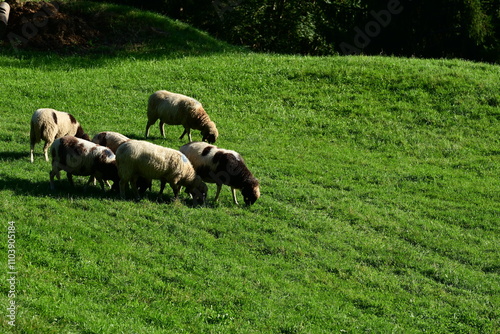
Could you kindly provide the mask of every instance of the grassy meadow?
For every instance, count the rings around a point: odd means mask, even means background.
[[[182,37],[160,43],[114,53],[83,56],[6,50],[0,52],[0,201],[2,270],[0,274],[0,332],[19,333],[496,333],[500,327],[500,66],[456,60],[430,60],[358,56],[321,58],[250,53],[230,47],[184,25],[154,15],[148,19],[163,22]],[[72,113],[90,135],[108,130],[143,140],[148,95],[161,88],[188,95],[200,100],[220,131],[218,146],[239,151],[255,176],[260,180],[262,197],[251,207],[233,205],[229,188],[224,187],[218,203],[214,203],[215,185],[209,185],[209,199],[205,206],[194,207],[185,193],[176,202],[168,185],[163,200],[157,200],[158,181],[140,202],[119,199],[119,195],[93,186],[84,192],[85,177],[75,177],[76,187],[71,189],[63,172],[56,191],[49,191],[50,163],[43,161],[42,144],[35,146],[35,163],[29,162],[29,121],[34,109],[48,107]],[[7,258],[9,221],[15,224],[16,275],[15,298],[9,298]],[[150,142],[179,149],[182,126],[165,126],[166,138],[160,138],[158,123],[150,129]],[[8,325],[7,307],[12,300],[17,304],[15,326]],[[168,43],[182,43],[185,47],[176,46],[169,52]],[[202,139],[198,131],[193,132],[193,140]]]

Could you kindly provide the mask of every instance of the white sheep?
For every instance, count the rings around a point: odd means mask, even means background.
[[[174,192],[174,196],[177,200],[181,186],[186,187],[186,191],[191,195],[196,203],[199,201],[204,202],[207,191],[207,187],[200,177],[196,175],[195,171],[191,164],[184,154],[179,151],[157,145],[144,141],[134,140],[130,140],[121,144],[116,153],[116,157],[120,182],[120,194],[124,199],[126,189],[130,181],[135,196],[139,199],[136,183],[138,178],[141,177],[148,180],[159,179],[161,183],[159,195],[161,196],[167,181]]]
[[[217,201],[223,184],[230,186],[233,198],[235,204],[238,204],[235,190],[240,188],[246,205],[252,205],[260,196],[259,181],[254,177],[245,164],[240,154],[234,151],[222,149],[204,142],[192,142],[181,147],[180,151],[185,154],[192,164],[195,169],[196,173],[202,177],[203,181],[210,183],[216,183],[217,189],[215,201]]]
[[[60,171],[63,170],[67,173],[68,180],[73,187],[74,185],[72,175],[87,176],[91,176],[85,187],[89,184],[94,177],[98,180],[104,191],[104,180],[111,180],[114,182],[113,187],[116,188],[118,184],[118,172],[116,164],[115,156],[109,148],[72,136],[65,136],[55,140],[51,146],[52,168],[50,172],[50,183],[51,189],[55,189],[54,180],[54,175],[60,180]]]
[[[105,132],[101,132],[97,134],[93,137],[92,142],[93,142],[102,146],[105,146],[109,148],[115,153],[119,146],[123,143],[131,139],[121,134],[116,132],[107,131]]]
[[[86,140],[90,140],[88,135],[84,133],[84,131],[80,124],[71,114],[48,108],[42,108],[35,111],[31,119],[30,134],[30,159],[33,164],[34,158],[34,146],[43,139],[45,142],[44,149],[45,160],[48,161],[48,149],[54,141],[56,139],[68,135],[75,136]]]
[[[210,118],[203,108],[200,102],[190,97],[183,95],[169,92],[164,90],[161,90],[156,92],[149,97],[147,115],[148,119],[145,136],[147,138],[149,134],[149,128],[159,119],[160,134],[164,137],[164,124],[175,125],[184,125],[184,131],[179,139],[182,139],[187,133],[190,143],[192,140],[190,129],[201,130],[202,137],[202,141],[207,141],[214,144],[218,137],[218,131],[215,124]]]
[[[97,134],[93,137],[92,142],[110,148],[115,154],[119,146],[125,142],[129,141],[131,139],[124,135],[116,132],[106,131],[105,132],[101,132]],[[141,177],[137,180],[137,186],[139,189],[139,193],[143,194],[147,189],[151,190],[152,184],[151,180],[147,180]],[[92,180],[88,182],[92,182]]]

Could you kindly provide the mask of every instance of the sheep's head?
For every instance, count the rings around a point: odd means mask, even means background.
[[[257,179],[253,179],[249,184],[241,189],[241,192],[243,196],[245,204],[247,205],[251,205],[255,203],[256,201],[260,196],[260,191],[259,184]]]
[[[214,122],[210,121],[207,126],[202,132],[202,141],[205,141],[209,143],[210,144],[214,144],[217,139],[219,134]]]
[[[207,185],[202,181],[201,177],[197,175],[191,186],[187,187],[186,188],[186,192],[190,194],[193,199],[193,201],[195,205],[204,203],[207,195],[208,189]]]
[[[96,156],[94,163],[94,169],[102,174],[103,179],[113,181],[113,190],[117,189],[119,181],[118,171],[115,156],[113,152],[110,149],[106,148],[102,150],[100,155]]]
[[[91,141],[89,135],[84,132],[83,128],[79,125],[76,132],[75,137],[90,141]]]

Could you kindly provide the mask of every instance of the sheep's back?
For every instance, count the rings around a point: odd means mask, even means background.
[[[165,179],[170,180],[175,178],[184,177],[190,178],[190,174],[194,174],[194,170],[186,157],[182,155],[179,151],[157,145],[144,141],[131,140],[120,145],[116,153],[118,166],[121,172],[130,176],[136,174],[148,179]]]
[[[97,134],[93,137],[92,142],[93,142],[100,145],[108,147],[112,151],[115,153],[120,145],[125,142],[131,139],[121,134],[116,132],[106,131],[107,132],[102,132]]]
[[[158,91],[151,95],[148,104],[148,114],[150,117],[154,115],[159,118],[164,122],[171,125],[187,125],[197,114],[197,110],[203,110],[200,102],[190,97],[180,94],[173,93],[166,91]]]
[[[204,142],[192,142],[181,147],[180,151],[185,154],[193,166],[197,174],[201,176],[205,182],[209,182],[222,183],[230,185],[235,185],[240,183],[240,177],[242,171],[248,171],[240,154],[234,151],[220,148]]]
[[[91,175],[95,168],[99,164],[109,164],[115,162],[115,156],[112,151],[107,148],[88,141],[71,136],[65,136],[55,140],[51,147],[51,152],[53,164],[56,163],[65,170],[76,175]]]
[[[55,138],[58,138],[69,135],[75,135],[80,125],[78,121],[70,114],[65,112],[58,111],[50,108],[43,108],[36,110],[32,117],[32,124],[38,127],[42,137],[45,138],[51,137],[51,133]]]

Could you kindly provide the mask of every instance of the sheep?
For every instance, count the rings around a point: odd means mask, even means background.
[[[179,139],[183,138],[186,133],[190,142],[192,142],[190,129],[200,130],[202,135],[202,141],[206,141],[212,144],[218,139],[218,131],[215,124],[210,118],[203,108],[200,102],[190,97],[183,95],[169,92],[164,90],[161,90],[156,92],[149,97],[147,115],[148,119],[145,136],[147,138],[149,134],[149,128],[155,123],[157,119],[160,119],[159,127],[161,135],[165,138],[164,131],[164,124],[175,125],[184,125],[184,131]]]
[[[71,114],[48,108],[42,108],[35,111],[31,119],[30,134],[30,159],[33,164],[34,160],[34,146],[43,139],[45,142],[44,149],[45,160],[49,162],[48,153],[48,149],[54,141],[56,139],[68,135],[75,136],[86,140],[90,140],[89,136],[84,131],[80,124]]]
[[[105,146],[109,148],[115,153],[116,153],[117,148],[123,143],[131,139],[121,134],[116,132],[107,131],[105,132],[101,132],[97,134],[93,137],[92,142],[93,142],[102,146]]]
[[[121,144],[130,140],[129,138],[122,134],[115,132],[107,131],[105,132],[101,132],[97,134],[93,137],[92,142],[109,148],[116,154],[117,149]],[[141,177],[139,177],[137,181],[137,186],[139,189],[139,193],[142,194],[148,189],[151,190],[152,186],[151,180],[147,180]],[[92,182],[93,180],[89,181]]]
[[[50,176],[50,186],[53,191],[55,189],[54,180],[54,175],[60,180],[60,170],[66,171],[68,180],[73,187],[74,185],[72,175],[91,176],[85,187],[89,184],[94,176],[98,181],[104,191],[104,184],[103,180],[110,180],[114,181],[113,188],[117,187],[119,181],[118,176],[118,170],[116,164],[115,156],[110,149],[82,139],[71,136],[65,136],[55,140],[51,146],[50,150],[52,159],[52,169],[49,174]]]
[[[135,198],[139,199],[136,183],[138,178],[142,177],[148,180],[157,179],[161,181],[159,196],[162,195],[165,185],[168,181],[173,191],[175,199],[177,199],[181,186],[186,187],[186,191],[193,197],[195,204],[199,201],[204,202],[208,188],[201,178],[196,174],[194,169],[189,161],[184,154],[176,150],[153,144],[146,141],[130,140],[121,144],[116,153],[116,157],[120,182],[120,193],[122,198],[125,198],[125,192],[130,181]]]
[[[180,151],[185,154],[192,164],[197,174],[201,176],[204,181],[210,183],[216,183],[217,189],[215,201],[217,201],[223,184],[230,186],[234,203],[238,205],[235,189],[240,189],[246,205],[254,204],[260,196],[259,182],[251,173],[245,164],[240,154],[234,151],[222,149],[212,145],[202,142],[192,142],[181,147]]]

